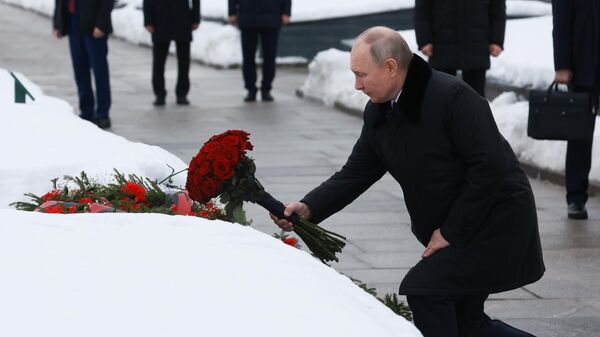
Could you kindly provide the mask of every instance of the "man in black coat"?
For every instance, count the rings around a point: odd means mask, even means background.
[[[75,78],[78,89],[80,117],[93,122],[101,128],[105,129],[111,126],[109,115],[111,103],[111,96],[108,64],[107,60],[108,48],[107,41],[108,35],[112,32],[111,13],[113,6],[113,0],[55,0],[55,8],[53,20],[54,34],[59,39],[68,34],[69,40],[70,52],[73,65]],[[96,102],[94,102],[94,95],[91,82],[90,67],[93,71],[96,91]]]
[[[257,78],[255,58],[259,36],[261,42],[263,62],[262,67],[261,97],[263,101],[273,101],[271,90],[276,68],[275,62],[277,51],[278,36],[281,26],[289,23],[291,12],[291,0],[229,0],[229,22],[234,25],[238,25],[241,31],[241,37],[243,60],[242,68],[245,86],[248,92],[243,101],[250,102],[255,102],[257,90],[256,82]]]
[[[486,70],[490,68],[489,54],[496,57],[503,51],[503,47],[506,17],[505,0],[416,0],[415,5],[415,31],[418,45],[423,54],[429,57],[429,62],[433,68],[456,76],[457,70],[462,70],[463,80],[485,98],[485,82]]]
[[[190,60],[190,47],[192,39],[192,32],[199,27],[200,19],[200,0],[189,1],[185,0],[143,0],[144,24],[147,31],[152,34],[153,50],[153,62],[152,81],[155,98],[154,105],[159,106],[165,105],[166,92],[164,75],[166,59],[171,41],[175,41],[178,61],[178,77],[176,87],[176,104],[181,105],[190,105],[187,96],[190,86],[189,74]]]
[[[575,92],[589,92],[592,97],[594,109],[598,109],[600,86],[600,1],[594,0],[553,0],[553,34],[554,50],[555,82],[572,85]],[[591,168],[592,150],[592,141],[578,141],[570,140],[567,145],[565,172],[568,210],[568,217],[574,219],[587,219],[588,215],[585,206],[588,197],[587,192],[589,184],[589,173]]]
[[[416,325],[425,337],[490,336],[532,336],[500,321],[490,319],[482,310],[489,294],[514,289],[536,281],[542,277],[544,270],[534,197],[527,178],[510,146],[498,131],[487,101],[465,84],[454,77],[431,69],[425,61],[412,53],[403,38],[393,30],[376,26],[359,35],[351,53],[351,68],[355,75],[355,87],[371,98],[364,111],[364,125],[360,136],[343,168],[301,200],[287,205],[285,215],[295,213],[314,222],[321,222],[353,201],[387,172],[401,185],[411,220],[412,231],[425,248],[421,259],[407,274],[400,286],[400,294],[406,295]],[[272,217],[283,230],[294,229],[290,222]]]

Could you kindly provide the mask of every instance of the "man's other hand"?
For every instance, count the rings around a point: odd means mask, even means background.
[[[57,39],[61,39],[62,37],[62,35],[60,31],[59,30],[55,30],[54,29],[53,34]]]
[[[428,244],[427,247],[422,255],[423,258],[429,257],[437,251],[444,248],[449,247],[450,243],[444,239],[441,233],[439,228],[434,231]]]
[[[196,28],[197,30],[200,24],[198,23],[193,23],[192,26],[192,31],[196,30]]]
[[[153,25],[148,25],[146,26],[145,27],[145,28],[148,32],[152,34],[152,32],[153,34],[155,30]]]
[[[289,24],[290,22],[290,16],[288,15],[281,15],[281,21],[283,26],[285,26]]]
[[[228,22],[232,25],[237,25],[238,21],[238,16],[236,15],[232,15],[228,17]]]
[[[489,47],[489,52],[493,57],[497,57],[503,52],[503,48],[496,44],[490,44]]]

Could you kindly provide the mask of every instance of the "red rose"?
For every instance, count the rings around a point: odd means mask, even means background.
[[[231,148],[238,149],[240,148],[241,140],[240,138],[232,135],[228,135],[228,136],[223,137],[220,141],[221,146],[225,148]]]
[[[238,149],[230,148],[224,148],[222,152],[222,157],[226,158],[231,166],[236,166],[239,162],[240,153]]]
[[[219,142],[208,142],[201,148],[200,153],[201,155],[207,159],[211,160],[215,159],[218,155],[221,149],[220,150],[221,147]]]
[[[213,163],[212,169],[216,177],[220,179],[222,181],[224,181],[230,178],[234,175],[234,172],[231,167],[228,160],[227,159],[223,157],[218,157]]]
[[[211,177],[207,177],[206,179],[202,181],[200,188],[205,196],[206,200],[198,201],[202,202],[206,202],[217,195],[221,187],[221,182]]]

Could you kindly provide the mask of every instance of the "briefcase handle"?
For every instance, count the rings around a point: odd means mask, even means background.
[[[559,91],[558,89],[559,83],[558,83],[555,81],[553,81],[548,88],[548,95],[550,95],[552,90],[553,88],[554,90],[555,91]],[[573,88],[571,84],[570,83],[566,83],[568,84],[564,84],[567,86],[568,92],[573,92]]]

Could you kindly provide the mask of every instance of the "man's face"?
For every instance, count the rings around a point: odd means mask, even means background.
[[[385,65],[378,65],[371,62],[369,55],[369,49],[367,45],[363,43],[357,43],[353,48],[351,52],[351,69],[355,76],[355,89],[360,90],[370,97],[371,101],[375,103],[382,103],[396,98],[394,92],[397,84]]]

